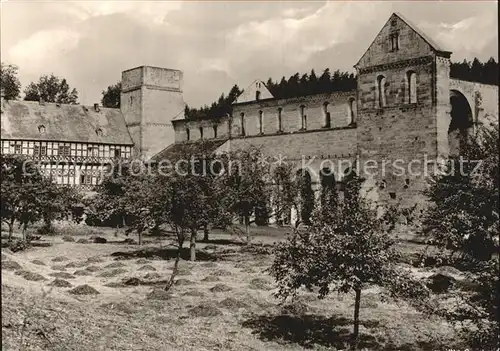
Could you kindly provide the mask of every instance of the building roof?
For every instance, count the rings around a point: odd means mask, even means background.
[[[391,19],[394,15],[398,17],[404,22],[425,41],[436,51],[441,52],[449,53],[451,52],[444,49],[435,41],[428,36],[414,24],[405,17],[400,13],[399,12],[395,12],[391,17]]]
[[[151,157],[150,161],[157,162],[164,160],[176,160],[184,156],[199,155],[201,154],[206,155],[215,152],[218,147],[225,143],[228,139],[209,139],[207,140],[201,140],[186,142],[181,142],[172,144],[155,155]]]
[[[128,145],[134,145],[127,128],[124,117],[119,109],[99,107],[99,112],[89,106],[33,102],[29,101],[3,100],[1,106],[1,139],[62,141]],[[44,126],[44,131],[40,132],[40,126]]]

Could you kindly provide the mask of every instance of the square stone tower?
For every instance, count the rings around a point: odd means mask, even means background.
[[[128,129],[133,141],[136,154],[148,159],[175,141],[175,135],[172,120],[176,118],[183,118],[185,103],[183,99],[182,90],[183,73],[178,70],[147,66],[142,66],[122,72],[121,110],[124,116]]]

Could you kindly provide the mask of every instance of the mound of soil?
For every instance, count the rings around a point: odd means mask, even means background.
[[[215,271],[212,274],[212,275],[217,276],[231,276],[232,274],[232,273],[226,270],[221,270],[223,269]]]
[[[172,295],[166,291],[162,289],[155,289],[149,293],[147,297],[148,300],[170,300],[172,297]]]
[[[139,264],[148,264],[153,262],[150,260],[148,260],[144,258],[140,258],[134,263]]]
[[[57,287],[66,288],[74,286],[69,282],[65,280],[57,278],[49,284],[48,285]]]
[[[211,250],[209,251],[217,250],[217,246],[212,244],[208,244],[210,245],[206,245],[204,248],[204,250]]]
[[[123,279],[123,284],[127,286],[137,286],[143,284],[143,283],[140,279],[136,277],[131,277],[133,278],[127,278]]]
[[[137,241],[132,238],[127,238],[122,241],[126,244],[128,244],[132,245],[137,244]]]
[[[75,276],[69,273],[65,272],[53,272],[55,273],[51,273],[48,275],[56,278],[67,279],[75,279]]]
[[[77,239],[76,243],[83,244],[88,244],[91,242],[88,240],[83,238],[78,240]]]
[[[96,289],[86,284],[82,285],[80,285],[70,290],[69,289],[69,293],[76,295],[95,295],[100,294]]]
[[[249,288],[257,290],[270,290],[272,289],[267,280],[260,278],[255,278],[251,280],[248,286],[249,286]]]
[[[210,287],[210,291],[215,292],[227,292],[232,290],[232,288],[224,284],[217,284],[211,288]]]
[[[40,281],[45,280],[47,279],[43,276],[37,273],[35,273],[25,270],[19,270],[14,273],[21,276],[26,280],[33,281]]]
[[[56,266],[52,266],[51,269],[54,270],[61,271],[65,271],[66,269],[66,267],[62,265],[54,265]]]
[[[102,277],[114,277],[118,275],[123,274],[129,272],[125,269],[121,268],[119,268],[108,271],[103,272],[97,276]]]
[[[10,270],[17,270],[22,268],[20,264],[14,261],[12,261],[6,260],[8,261],[3,261],[1,265],[1,269]]]
[[[119,311],[128,314],[132,314],[136,312],[136,308],[135,310],[129,303],[125,302],[120,302],[116,303],[108,303],[101,305],[101,307],[112,310],[117,311]]]
[[[156,268],[151,265],[145,265],[137,269],[139,271],[156,271]]]
[[[219,303],[219,306],[230,309],[245,308],[249,306],[245,303],[239,300],[230,297],[223,300]]]
[[[218,266],[217,263],[213,262],[205,262],[207,263],[203,263],[201,266],[205,268],[216,268]]]
[[[67,264],[64,266],[67,268],[80,268],[85,266],[88,264],[85,262],[71,262]]]
[[[101,268],[97,266],[95,266],[91,265],[87,267],[84,269],[90,272],[96,272],[101,270]]]
[[[59,262],[68,261],[69,259],[67,257],[63,256],[59,256],[54,258],[53,257],[52,262]]]
[[[204,282],[215,282],[220,281],[220,278],[216,276],[208,276],[201,280]]]
[[[190,275],[192,274],[190,269],[187,267],[179,267],[177,271],[177,275],[182,276],[180,275],[187,276],[185,275]]]
[[[191,281],[187,279],[178,279],[176,280],[175,280],[174,284],[179,286],[186,285],[191,285],[195,284]]]
[[[95,243],[102,244],[107,243],[107,239],[106,239],[102,237],[97,236],[93,236],[89,238],[93,243]]]
[[[127,266],[123,263],[118,261],[114,261],[116,262],[111,263],[104,267],[105,269],[110,268],[119,268]]]
[[[160,279],[161,277],[162,276],[158,273],[154,272],[147,272],[143,277],[144,279],[153,280]]]
[[[83,270],[78,270],[73,273],[73,275],[78,276],[88,276],[92,275],[92,272],[89,271],[85,269]]]
[[[190,309],[188,312],[191,316],[198,317],[215,317],[223,314],[222,313],[217,307],[209,304],[202,304],[204,305],[199,305]]]
[[[31,262],[31,263],[37,265],[44,266],[46,265],[43,261],[36,259],[32,261]]]
[[[66,235],[67,236],[63,236],[62,239],[63,241],[68,242],[75,242],[75,240],[72,236]]]
[[[103,285],[106,287],[113,288],[122,288],[126,287],[124,283],[120,282],[111,282]]]
[[[104,260],[103,258],[98,256],[93,256],[95,257],[89,257],[86,261],[86,262],[91,263],[100,263],[105,262],[105,258]]]

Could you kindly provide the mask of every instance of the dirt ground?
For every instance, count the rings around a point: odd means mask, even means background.
[[[352,329],[353,296],[332,294],[321,301],[313,293],[302,291],[294,301],[283,304],[273,296],[277,288],[266,270],[272,262],[272,248],[261,244],[271,244],[280,238],[279,231],[273,229],[268,236],[262,228],[249,248],[244,245],[235,237],[219,233],[211,235],[211,242],[198,244],[198,262],[181,261],[176,283],[168,294],[162,291],[173,267],[175,249],[167,239],[146,238],[146,244],[141,247],[123,243],[125,236],[114,236],[112,231],[100,232],[109,242],[104,244],[66,242],[60,237],[44,237],[49,247],[35,247],[23,252],[14,253],[2,249],[2,350],[304,350],[341,350],[347,347]],[[442,319],[422,315],[404,302],[394,301],[378,288],[372,287],[362,292],[361,315],[361,346],[368,350],[418,350],[445,349],[456,337],[454,329]],[[187,259],[187,251],[182,255]]]

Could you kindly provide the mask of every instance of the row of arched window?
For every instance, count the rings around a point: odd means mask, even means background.
[[[323,128],[330,128],[332,123],[331,119],[331,115],[329,111],[329,103],[325,102],[322,106],[323,122]],[[356,105],[355,100],[352,96],[348,101],[348,126],[355,122],[355,111]],[[307,130],[307,122],[306,105],[299,105],[300,130]],[[259,134],[264,134],[264,114],[261,109],[258,113],[258,124]],[[276,114],[277,120],[277,131],[279,132],[283,131],[282,124],[282,113],[283,109],[279,107]],[[240,132],[242,136],[246,135],[245,124],[245,113],[241,112],[240,115],[240,124],[241,128]]]
[[[354,97],[348,98],[347,111],[347,125],[351,125],[355,122],[356,108],[356,101]],[[323,128],[331,128],[332,124],[331,115],[329,109],[330,104],[328,102],[324,102],[322,106]],[[308,124],[306,110],[306,105],[300,105],[298,110],[300,121],[300,130],[304,131],[308,129]],[[240,135],[243,136],[247,135],[245,126],[246,124],[246,116],[244,112],[239,114]],[[283,132],[282,116],[283,108],[279,107],[276,114],[277,132]],[[260,109],[258,112],[258,134],[264,134],[264,112]],[[198,128],[199,139],[204,139],[204,128],[200,126]],[[186,140],[191,140],[191,128],[185,128]],[[218,129],[217,125],[213,125],[213,134],[212,138],[218,138]]]
[[[406,92],[404,99],[405,103],[412,104],[417,103],[417,74],[413,71],[408,71],[405,76],[405,80]],[[378,75],[376,82],[376,107],[381,108],[387,106],[386,93],[386,77],[383,75]]]

